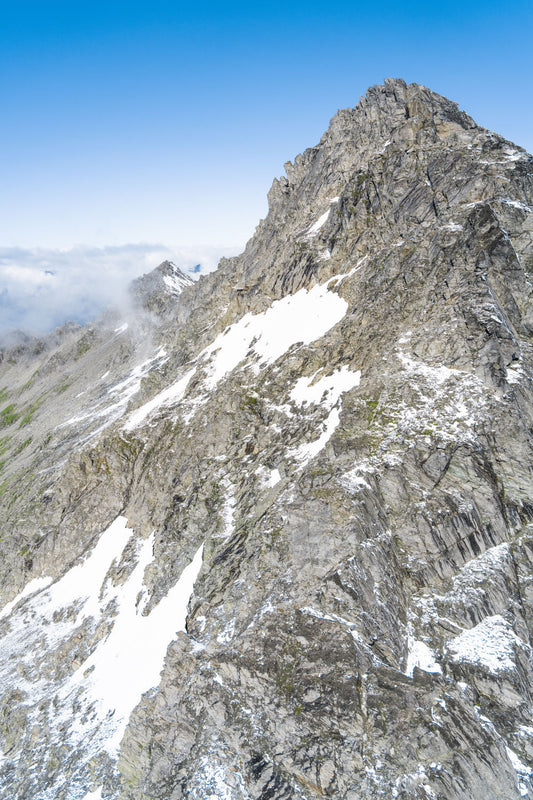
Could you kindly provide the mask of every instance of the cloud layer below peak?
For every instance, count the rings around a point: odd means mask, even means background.
[[[195,275],[212,271],[221,257],[237,254],[239,247],[203,247],[171,248],[155,244],[127,244],[119,246],[100,247],[80,246],[67,250],[11,248],[0,248],[0,331],[19,329],[28,333],[41,334],[69,320],[81,323],[91,320],[107,307],[124,304],[129,283],[135,278],[153,269],[165,259],[171,260],[186,272]]]

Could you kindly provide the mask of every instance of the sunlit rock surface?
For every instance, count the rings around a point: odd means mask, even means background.
[[[456,105],[422,87],[392,80],[371,89],[355,108],[338,112],[319,144],[297,157],[269,192],[269,211],[243,253],[193,285],[170,261],[132,287],[132,311],[125,317],[110,313],[88,327],[67,326],[41,341],[25,340],[0,353],[0,441],[2,521],[0,695],[0,797],[24,800],[267,800],[368,799],[509,800],[533,795],[533,495],[532,466],[533,202],[532,159],[524,150],[475,125]]]

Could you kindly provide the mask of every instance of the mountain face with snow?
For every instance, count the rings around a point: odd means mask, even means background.
[[[355,108],[338,112],[318,145],[298,156],[269,192],[269,211],[243,252],[194,284],[169,261],[134,284],[126,318],[110,312],[88,327],[68,325],[39,341],[26,339],[0,352],[0,486],[2,553],[0,568],[0,798],[23,800],[377,800],[505,800],[533,795],[533,158],[520,148],[478,126],[453,103],[420,86],[390,80],[370,90]]]

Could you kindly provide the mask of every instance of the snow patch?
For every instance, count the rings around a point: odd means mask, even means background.
[[[334,407],[322,425],[322,432],[318,439],[301,445],[294,449],[289,454],[300,462],[300,468],[302,468],[324,448],[333,435],[340,422],[339,410]]]
[[[102,800],[102,787],[99,787],[96,791],[90,792],[89,792],[84,796],[83,800]]]
[[[188,794],[192,800],[250,800],[242,775],[233,764],[229,767],[216,762],[214,756],[205,756],[200,759],[197,770],[190,782]]]
[[[252,620],[247,627],[248,629],[255,626],[255,622],[261,620],[264,615],[269,613],[273,613],[277,610],[269,598],[262,605],[257,611],[254,615]]]
[[[221,513],[223,525],[222,537],[226,540],[230,537],[234,530],[234,520],[236,504],[236,500],[233,487],[227,478],[221,482],[225,491],[223,506]]]
[[[441,230],[447,230],[457,232],[463,230],[463,225],[451,222],[441,226],[439,226],[440,231]]]
[[[131,414],[125,425],[125,430],[130,431],[143,422],[148,416],[161,407],[178,403],[183,397],[190,380],[199,366],[205,369],[206,377],[202,385],[203,397],[196,402],[197,408],[207,401],[207,393],[214,389],[218,383],[243,362],[257,373],[263,368],[275,361],[297,343],[308,344],[320,338],[343,318],[348,308],[347,302],[336,293],[328,290],[329,281],[309,290],[304,289],[274,302],[266,311],[255,315],[248,313],[218,336],[213,343],[204,349],[195,361],[195,366],[181,378]]]
[[[515,363],[515,365],[513,368],[509,367],[506,368],[506,379],[509,384],[514,385],[521,383],[526,376],[524,369],[521,364]]]
[[[0,653],[0,691],[17,690],[24,693],[29,727],[45,716],[51,745],[61,744],[84,752],[84,764],[104,749],[115,758],[131,712],[146,691],[158,685],[168,646],[179,630],[184,630],[188,604],[202,561],[203,545],[176,582],[147,616],[142,614],[145,570],[153,558],[153,534],[148,540],[137,542],[124,517],[118,517],[101,536],[87,557],[54,583],[29,596],[36,585],[26,587],[27,596],[18,599],[16,604],[4,609],[9,627],[3,638]],[[121,585],[117,581],[119,576],[111,570],[122,558],[127,576]],[[46,793],[46,799],[58,796],[55,784]]]
[[[508,747],[506,747],[507,754],[515,771],[522,773],[522,774],[533,775],[533,770],[522,762],[516,753]]]
[[[76,616],[65,622],[55,622],[51,629],[47,630],[45,636],[48,648],[52,647],[75,627],[83,622],[87,617],[99,615],[100,611],[99,593],[104,586],[106,576],[111,566],[121,555],[132,534],[131,530],[127,528],[127,520],[120,515],[100,537],[92,551],[82,562],[74,566],[61,578],[29,601],[22,611],[25,617],[31,608],[33,623],[44,627],[65,609],[74,606],[77,610]]]
[[[417,380],[410,380],[410,387],[418,396],[416,401],[407,402],[400,400],[388,406],[387,411],[392,413],[393,418],[388,426],[388,434],[380,447],[386,452],[392,450],[395,438],[401,439],[406,433],[412,436],[416,432],[426,436],[434,434],[441,441],[467,442],[474,441],[476,437],[475,424],[481,412],[487,406],[488,400],[486,388],[478,377],[468,372],[443,366],[435,367],[415,359],[408,355],[399,347],[396,354],[406,372],[411,374]],[[408,341],[409,331],[397,342],[400,346]]]
[[[335,622],[339,623],[352,629],[355,625],[337,614],[327,614],[311,606],[299,607],[299,612],[307,614],[317,619]]]
[[[443,383],[451,377],[458,374],[458,370],[453,370],[445,366],[437,367],[433,367],[422,362],[414,359],[400,351],[398,357],[406,370],[413,372],[439,384]]]
[[[341,283],[346,279],[350,277],[361,269],[363,265],[368,259],[368,255],[361,257],[356,264],[352,269],[345,273],[341,273],[333,276],[325,283],[326,287],[339,285]]]
[[[329,200],[330,208],[319,217],[307,230],[304,235],[304,238],[309,239],[315,238],[322,227],[323,227],[327,220],[329,216],[331,209],[331,205],[338,203],[340,197],[335,197]]]
[[[526,645],[514,632],[509,623],[499,614],[486,618],[480,623],[471,629],[465,631],[450,641],[447,645],[447,651],[453,661],[460,663],[468,663],[481,666],[493,673],[499,673],[515,669],[516,656],[515,652],[517,647],[525,649]]]
[[[315,237],[326,222],[328,218],[330,213],[330,208],[325,213],[320,216],[318,220],[309,227],[305,234],[305,238],[310,239]]]
[[[330,408],[337,403],[341,394],[358,386],[360,382],[361,374],[360,370],[353,372],[347,366],[343,366],[331,375],[322,377],[318,380],[314,380],[315,376],[299,378],[290,393],[290,399],[294,402],[301,405],[310,403]]]
[[[337,406],[343,393],[359,385],[361,375],[361,371],[351,372],[348,367],[344,366],[329,376],[325,376],[313,383],[314,376],[301,378],[297,381],[290,394],[290,399],[294,402],[302,405],[308,402],[322,407],[329,410],[329,414],[322,424],[322,434],[313,441],[305,443],[290,451],[289,455],[299,461],[301,469],[324,448],[334,433],[340,422],[339,410]]]
[[[405,674],[409,676],[413,676],[414,668],[416,667],[428,673],[442,673],[441,667],[435,659],[435,655],[428,645],[422,641],[415,639],[412,635],[408,635],[408,655],[405,670]]]
[[[328,614],[310,606],[300,607],[299,611],[315,618],[338,623],[348,628],[350,634],[357,645],[362,646],[366,649],[368,653],[376,663],[381,663],[372,651],[357,629],[357,624],[342,617],[334,613]]]
[[[234,638],[235,634],[235,620],[231,620],[220,634],[217,635],[217,641],[221,644],[225,644],[230,642]]]
[[[410,340],[412,337],[412,331],[408,329],[398,340],[398,344],[400,345],[407,344]],[[401,355],[404,356],[403,352]]]
[[[349,304],[337,294],[329,291],[326,284],[314,286],[311,290],[301,289],[294,294],[276,301],[265,312],[255,315],[249,313],[219,336],[202,354],[204,359],[211,359],[206,386],[211,389],[248,356],[260,362],[262,367],[274,362],[296,343],[308,344],[320,338],[343,318]],[[259,367],[255,366],[255,371],[259,373]]]
[[[281,481],[281,477],[280,473],[278,469],[273,469],[271,470],[264,466],[261,466],[256,469],[255,473],[259,478],[264,486],[271,488]]]
[[[461,584],[485,583],[487,579],[487,573],[489,570],[500,569],[510,557],[510,547],[509,543],[504,542],[496,546],[490,548],[480,555],[472,559],[463,566],[458,574],[453,579],[454,587],[451,593],[456,594],[460,591]]]
[[[491,166],[497,166],[504,165],[510,162],[515,162],[521,160],[526,155],[517,151],[512,152],[508,151],[503,153],[503,159],[497,160],[480,160],[479,163],[484,165]],[[504,175],[499,177],[505,177]]]
[[[184,288],[192,284],[192,280],[186,277],[183,277],[176,274],[172,275],[166,275],[162,277],[170,293],[176,296],[180,294]]]
[[[267,486],[271,488],[281,481],[281,477],[280,473],[278,469],[273,469],[268,477],[266,482]]]
[[[131,713],[140,700],[143,693],[158,684],[169,644],[179,631],[184,631],[188,604],[198,574],[202,564],[203,544],[197,551],[192,561],[183,571],[178,581],[147,616],[142,615],[136,605],[137,596],[142,589],[145,569],[153,559],[154,534],[141,545],[136,567],[123,585],[108,591],[104,597],[104,602],[115,601],[118,610],[111,632],[74,674],[65,692],[65,698],[78,686],[84,687],[84,699],[86,706],[94,708],[102,721],[113,713],[113,731],[108,728],[108,738],[103,745],[111,756],[117,756],[120,743]]]
[[[504,152],[504,156],[507,160],[512,161],[517,161],[525,158],[527,154],[525,152],[521,152],[515,149],[505,149]]]

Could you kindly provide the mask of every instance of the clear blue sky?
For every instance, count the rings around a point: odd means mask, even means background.
[[[391,76],[422,83],[456,101],[478,122],[533,150],[533,77],[531,65],[532,0],[425,2],[290,2],[188,2],[120,0],[0,0],[0,160],[0,246],[66,248],[78,244],[115,246],[135,242],[211,246],[243,244],[266,211],[266,193],[274,176],[282,174],[284,162],[317,142],[337,108],[353,106],[367,87]]]

